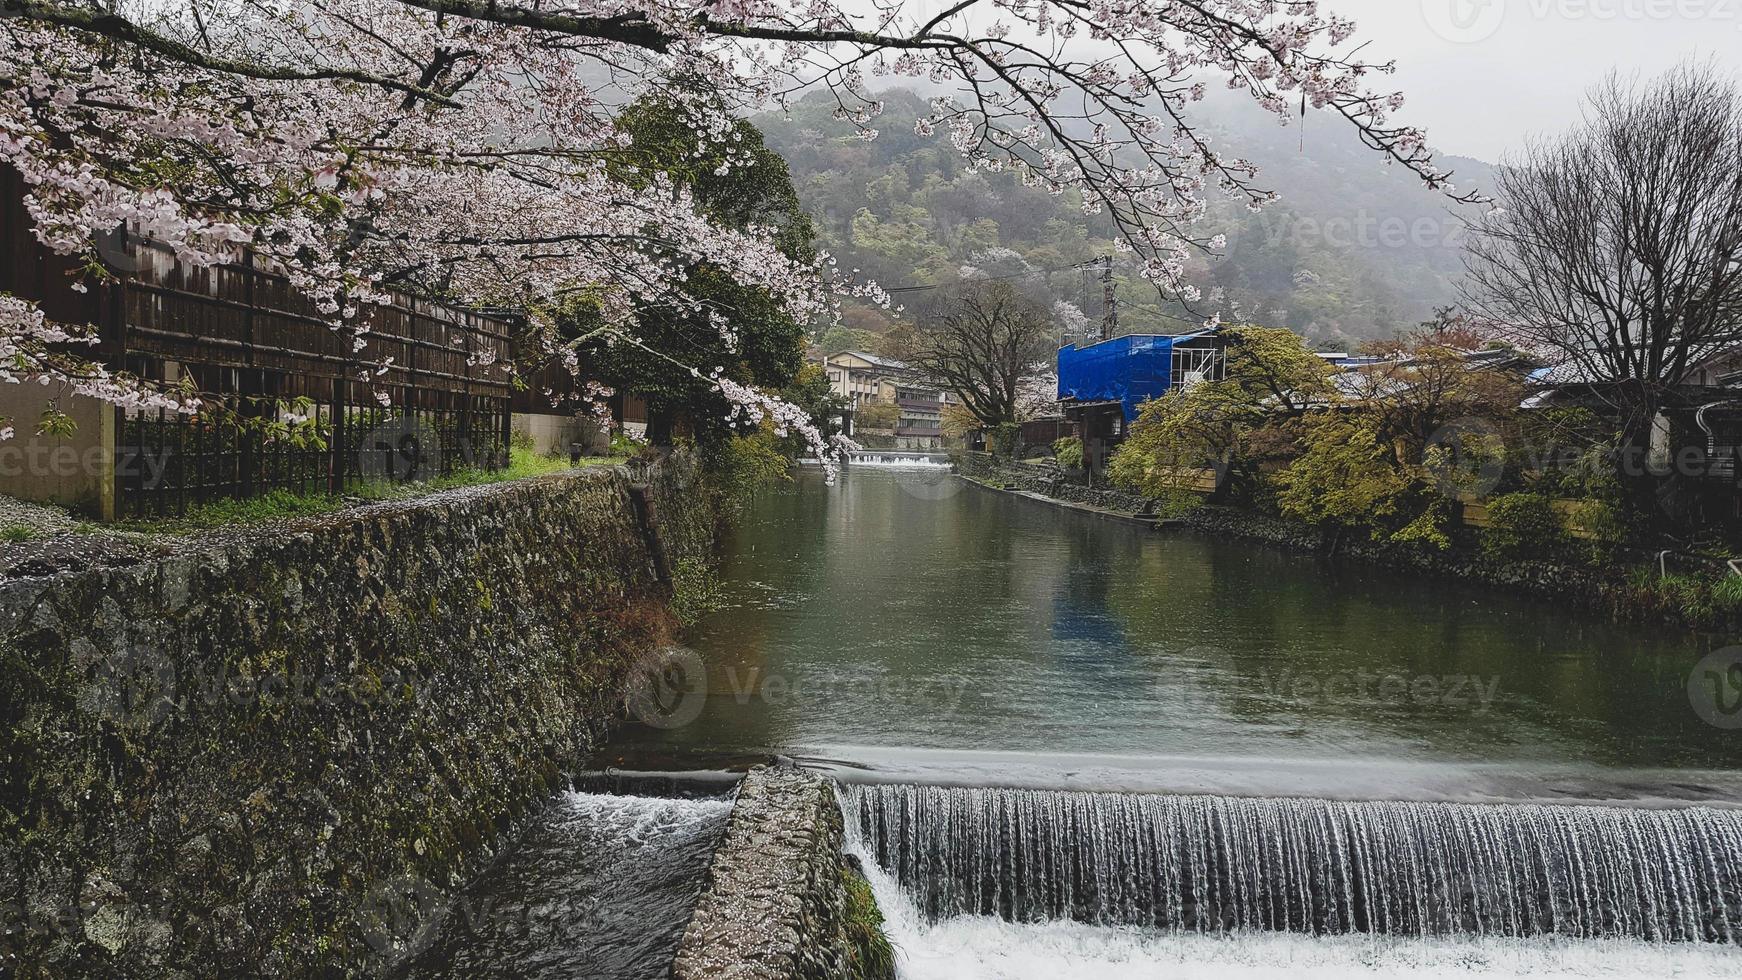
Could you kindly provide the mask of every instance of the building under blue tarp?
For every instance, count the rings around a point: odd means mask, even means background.
[[[1141,403],[1164,395],[1170,389],[1174,336],[1134,335],[1122,336],[1086,346],[1068,345],[1058,351],[1058,397],[1061,402],[1092,403],[1120,403],[1126,423],[1135,421]]]

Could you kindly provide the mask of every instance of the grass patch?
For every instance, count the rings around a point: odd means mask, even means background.
[[[1636,569],[1629,578],[1630,598],[1634,604],[1646,610],[1678,615],[1683,619],[1695,622],[1708,622],[1720,619],[1732,619],[1742,616],[1742,577],[1730,576],[1719,578],[1695,575],[1673,574],[1661,577],[1655,568]]]
[[[896,974],[894,949],[884,929],[884,917],[877,904],[869,882],[851,860],[843,863],[842,871],[845,900],[843,928],[847,942],[848,958],[846,977],[850,980],[894,980]]]
[[[37,532],[32,528],[21,525],[0,526],[0,543],[19,543],[32,540],[38,536]]]
[[[151,533],[180,534],[215,528],[318,515],[341,510],[360,501],[371,503],[413,499],[443,490],[492,484],[571,471],[576,468],[566,457],[543,456],[518,446],[511,451],[509,466],[501,470],[464,470],[426,482],[402,483],[381,480],[348,488],[342,496],[324,493],[301,494],[281,489],[248,499],[219,500],[191,509],[181,516],[130,519],[112,526],[116,529]],[[614,465],[625,461],[617,457],[583,458],[579,467]]]

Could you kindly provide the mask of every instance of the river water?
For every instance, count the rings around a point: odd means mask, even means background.
[[[632,768],[709,768],[777,753],[835,765],[850,777],[1021,786],[1378,798],[1728,798],[1742,764],[1742,732],[1707,725],[1690,699],[1689,674],[1720,640],[1649,628],[1621,628],[1596,616],[1476,588],[1105,520],[985,489],[939,473],[854,469],[831,488],[815,472],[799,472],[793,486],[761,495],[746,512],[723,566],[728,607],[707,620],[691,641],[707,666],[705,702],[692,722],[668,728],[632,727],[616,742],[616,761]]]
[[[641,771],[730,770],[779,754],[825,769],[840,779],[852,846],[868,867],[908,978],[1492,976],[1736,976],[1742,963],[1742,732],[1705,722],[1695,668],[1723,639],[1611,624],[1599,617],[1503,594],[1242,544],[1157,532],[978,487],[939,472],[855,468],[830,487],[811,471],[749,505],[723,564],[725,605],[693,634],[694,668],[674,710],[621,732],[605,762]]]

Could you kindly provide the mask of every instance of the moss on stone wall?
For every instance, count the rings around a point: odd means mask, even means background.
[[[670,638],[676,624],[628,496],[632,481],[651,483],[661,538],[672,561],[699,559],[713,550],[718,501],[681,459],[650,475],[617,468],[449,492],[286,524],[195,537],[176,555],[128,566],[0,583],[0,971],[24,977],[359,976],[387,963],[526,808],[541,800],[594,748],[621,707],[626,663]]]
[[[846,968],[847,980],[895,980],[896,973],[894,948],[884,929],[884,917],[877,903],[871,885],[850,855],[842,864],[843,889],[845,904],[842,926],[846,944],[847,956]]]

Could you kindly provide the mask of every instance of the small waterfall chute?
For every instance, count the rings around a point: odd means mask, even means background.
[[[1656,809],[1592,806],[1230,798],[882,785],[845,786],[842,804],[861,848],[895,879],[930,921],[972,914],[1022,922],[1071,920],[1099,925],[1131,925],[1198,933],[1285,932],[1324,935],[1366,933],[1407,936],[1554,936],[1742,944],[1742,811],[1703,807]]]

